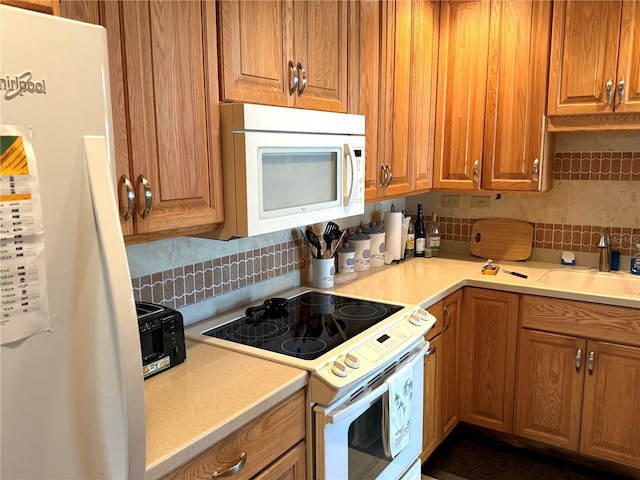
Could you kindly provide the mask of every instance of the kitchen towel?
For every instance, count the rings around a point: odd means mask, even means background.
[[[384,217],[385,245],[385,258],[384,263],[389,264],[395,260],[401,260],[404,249],[402,242],[402,230],[403,212],[385,212]]]
[[[387,397],[383,407],[382,436],[384,451],[387,456],[393,458],[407,446],[410,440],[409,436],[413,390],[413,368],[411,364],[405,366],[401,369],[389,377],[386,381],[388,388]]]

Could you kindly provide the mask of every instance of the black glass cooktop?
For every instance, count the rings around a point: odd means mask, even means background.
[[[224,325],[204,332],[205,335],[271,351],[307,360],[315,359],[382,320],[401,310],[401,306],[351,298],[317,292],[307,292],[290,299],[280,298],[267,299],[262,306],[247,309],[244,316]]]

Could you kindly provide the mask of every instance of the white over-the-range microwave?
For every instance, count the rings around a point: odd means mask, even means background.
[[[225,219],[221,228],[212,233],[213,238],[226,239],[234,237],[245,237],[309,225],[364,213],[365,131],[365,116],[249,104],[222,104],[220,109],[224,187]]]

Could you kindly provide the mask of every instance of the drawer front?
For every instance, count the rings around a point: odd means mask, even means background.
[[[231,477],[235,480],[247,480],[254,476],[285,453],[294,445],[304,438],[305,432],[305,392],[301,390],[282,404],[243,427],[170,474],[165,479],[203,479],[211,480],[213,471],[222,471],[239,462],[242,453],[246,453],[246,461],[243,467]]]
[[[640,346],[640,309],[604,305],[568,300],[526,295],[522,295],[522,327],[575,336],[583,338],[609,341],[617,343]]]

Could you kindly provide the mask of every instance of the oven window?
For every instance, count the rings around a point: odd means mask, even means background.
[[[295,207],[333,204],[338,202],[339,170],[339,157],[341,153],[338,149],[330,148],[321,150],[316,148],[284,149],[276,149],[262,148],[261,153],[261,169],[262,209],[264,213],[280,211]]]
[[[376,478],[390,463],[392,459],[385,455],[382,439],[382,420],[383,396],[367,410],[363,414],[353,421],[349,428],[348,435],[348,479],[352,480],[368,478]]]

